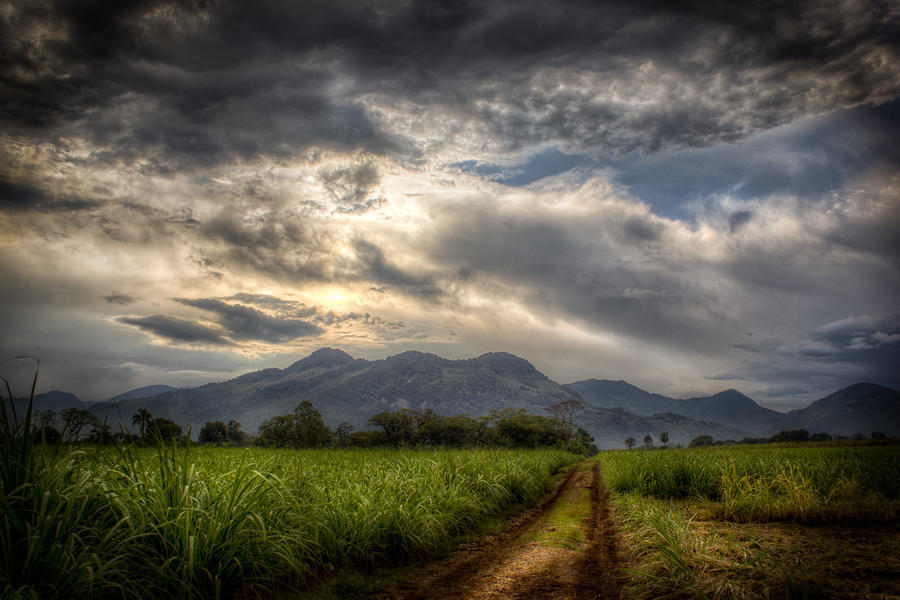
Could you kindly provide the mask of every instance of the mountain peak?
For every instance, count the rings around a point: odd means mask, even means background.
[[[391,361],[400,361],[413,360],[428,359],[441,358],[436,355],[431,353],[425,353],[415,350],[408,350],[388,357],[384,360]]]
[[[895,437],[900,431],[900,391],[870,383],[858,383],[837,391],[814,402],[805,408],[792,411],[788,414],[795,427],[803,427],[811,431],[826,431],[833,434],[848,435],[880,431]]]
[[[861,382],[849,386],[835,393],[860,394],[865,394],[889,392],[894,390],[881,385],[865,382]]]
[[[315,351],[308,356],[294,363],[287,368],[285,371],[294,372],[317,367],[331,367],[338,366],[354,361],[353,357],[342,350],[324,347]]]
[[[872,383],[856,383],[833,393],[811,404],[808,408],[819,408],[825,406],[845,406],[856,403],[877,402],[889,405],[900,400],[900,393],[896,390]],[[797,413],[807,409],[791,412]]]
[[[727,401],[732,403],[736,402],[740,402],[745,404],[750,403],[757,405],[752,399],[734,388],[729,388],[729,389],[719,392],[708,397],[708,398]]]
[[[174,391],[178,388],[167,385],[158,384],[145,386],[122,393],[107,399],[103,402],[114,404],[127,399],[151,397],[167,392]]]
[[[510,373],[525,376],[531,376],[540,375],[545,378],[531,363],[524,359],[515,355],[505,352],[492,352],[483,354],[475,359],[471,359],[471,364],[482,366],[499,373]]]

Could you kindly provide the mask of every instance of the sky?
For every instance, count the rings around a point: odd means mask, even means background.
[[[0,344],[3,356],[30,355],[41,359],[39,390],[63,389],[91,402],[148,384],[198,385],[266,367],[283,367],[325,345],[371,360],[413,349],[461,359],[497,350],[520,355],[560,384],[588,378],[626,380],[650,391],[684,398],[735,387],[766,407],[795,409],[851,383],[867,381],[900,388],[900,5],[893,1],[729,2],[380,0],[131,2],[3,0],[0,4]]]

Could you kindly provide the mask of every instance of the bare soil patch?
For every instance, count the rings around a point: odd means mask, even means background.
[[[404,584],[388,591],[383,597],[394,600],[493,600],[498,599],[569,600],[618,598],[621,585],[617,570],[617,552],[607,493],[602,483],[597,464],[593,463],[593,469],[574,468],[538,506],[509,524],[505,530],[462,547],[445,559],[429,565]],[[590,489],[590,506],[581,526],[584,534],[561,545],[546,541],[553,538],[556,526],[549,517],[551,512],[582,502],[586,491]]]

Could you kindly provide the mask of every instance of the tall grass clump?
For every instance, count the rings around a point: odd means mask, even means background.
[[[700,537],[689,532],[690,519],[685,519],[679,511],[643,500],[639,494],[632,493],[619,496],[617,505],[623,528],[622,534],[627,542],[631,576],[628,586],[629,597],[644,598],[680,598],[686,595],[698,598],[709,598],[700,586],[710,567],[710,544]]]
[[[123,521],[104,509],[105,500],[94,486],[93,462],[82,468],[84,453],[72,451],[61,452],[36,447],[32,414],[39,367],[37,359],[19,357],[13,361],[31,360],[34,372],[25,412],[18,415],[10,380],[3,376],[4,391],[0,413],[2,442],[0,446],[0,598],[57,598],[125,596],[128,579],[123,558],[132,539]]]
[[[717,506],[721,517],[736,521],[792,520],[805,523],[828,522],[877,522],[895,520],[900,514],[900,446],[879,446],[875,447],[716,448],[680,449],[653,452],[633,451],[602,452],[597,458],[603,466],[605,481],[614,491],[664,499],[691,498],[720,502]]]
[[[754,544],[698,522],[678,506],[677,502],[646,498],[637,494],[622,494],[617,497],[616,504],[621,530],[630,577],[625,586],[625,597],[644,600],[695,598],[709,600],[726,599],[755,600],[759,598],[783,598],[787,600],[825,597],[820,588],[820,581],[800,565],[787,565],[778,557]]]
[[[290,570],[280,559],[284,551],[279,546],[280,538],[269,536],[268,525],[280,526],[278,496],[267,477],[243,465],[213,474],[201,471],[194,462],[190,450],[177,448],[174,444],[155,449],[155,460],[138,460],[130,449],[116,457],[102,483],[115,512],[127,521],[130,530],[137,541],[130,550],[133,560],[140,561],[147,583],[142,595],[153,597],[201,597],[230,598],[237,589],[247,584],[265,588],[266,579]]]
[[[611,489],[623,493],[634,492],[644,496],[667,498],[701,497],[714,498],[719,497],[719,470],[716,464],[709,461],[702,455],[674,450],[652,452],[640,451],[609,451],[601,453],[598,458],[602,465],[604,480]]]

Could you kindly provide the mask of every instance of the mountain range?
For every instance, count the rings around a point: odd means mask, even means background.
[[[121,394],[100,403],[88,404],[65,392],[52,392],[35,396],[37,409],[86,408],[115,425],[131,426],[131,416],[144,407],[155,416],[169,418],[198,432],[205,422],[236,419],[252,434],[266,418],[291,412],[302,400],[311,400],[331,428],[346,421],[358,429],[368,428],[368,418],[382,411],[403,409],[434,410],[437,414],[478,416],[507,407],[521,408],[531,413],[548,415],[550,406],[572,400],[578,406],[572,418],[593,436],[599,448],[621,448],[626,437],[638,439],[666,431],[672,444],[686,444],[697,435],[708,434],[719,440],[770,435],[782,430],[803,428],[813,432],[823,431],[837,435],[868,434],[875,430],[894,436],[900,435],[900,392],[874,384],[860,383],[831,394],[803,409],[782,413],[765,408],[734,389],[706,397],[675,399],[648,392],[626,382],[590,379],[565,385],[555,383],[522,358],[504,352],[488,353],[473,359],[451,360],[413,350],[375,361],[356,359],[341,350],[323,348],[283,369],[273,368],[249,373],[231,380],[181,390],[165,386],[149,386]]]

